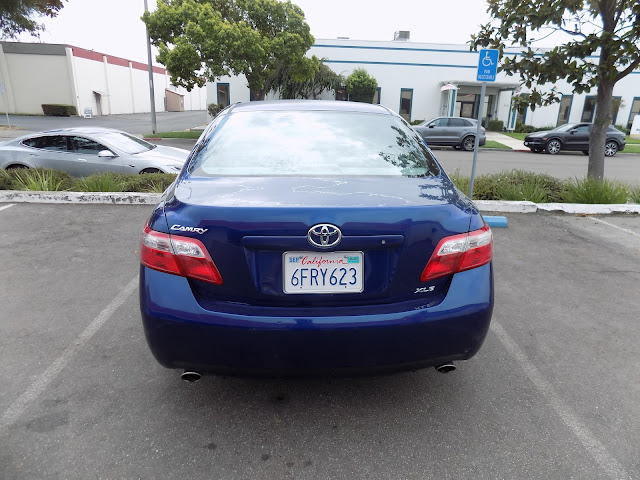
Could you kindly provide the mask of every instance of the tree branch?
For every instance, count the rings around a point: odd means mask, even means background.
[[[639,57],[634,61],[625,69],[619,72],[615,78],[615,82],[616,82],[628,75],[640,65],[640,57]]]

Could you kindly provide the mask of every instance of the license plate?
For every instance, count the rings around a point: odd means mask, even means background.
[[[283,256],[283,273],[284,293],[290,294],[337,293],[360,293],[364,290],[363,277],[364,269],[363,252],[329,252],[325,253],[313,252],[285,252]]]

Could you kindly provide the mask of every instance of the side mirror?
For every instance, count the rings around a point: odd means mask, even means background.
[[[434,124],[430,124],[429,123],[428,128],[433,128],[436,126]]]
[[[109,150],[103,150],[98,153],[98,157],[101,158],[110,158],[117,157],[117,155]]]

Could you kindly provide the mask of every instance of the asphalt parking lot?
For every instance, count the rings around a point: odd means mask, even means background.
[[[192,385],[180,381],[178,372],[159,367],[146,347],[139,316],[137,295],[138,245],[141,229],[152,208],[143,206],[0,204],[0,383],[0,479],[56,478],[380,479],[640,479],[640,299],[640,217],[594,217],[508,214],[509,228],[495,230],[496,303],[491,331],[479,354],[445,376],[432,369],[386,376],[351,379],[256,380],[209,376]]]

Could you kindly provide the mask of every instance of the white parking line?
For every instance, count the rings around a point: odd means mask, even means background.
[[[58,374],[64,369],[67,364],[73,357],[95,334],[101,327],[125,301],[132,293],[136,289],[138,282],[137,275],[85,329],[63,352],[31,385],[27,390],[14,401],[4,413],[0,420],[0,430],[14,423],[24,412],[38,397]]]
[[[7,209],[15,205],[16,204],[10,204],[0,207],[0,211]]]
[[[606,448],[582,422],[579,418],[555,391],[553,387],[544,377],[499,323],[493,320],[491,324],[491,329],[505,348],[518,362],[531,382],[545,398],[556,413],[571,430],[594,460],[611,479],[620,480],[627,480],[631,478],[622,465],[610,454]]]
[[[640,234],[639,234],[635,232],[621,227],[611,223],[595,217],[590,218],[598,222],[612,227],[622,231],[636,236],[640,236]]]

